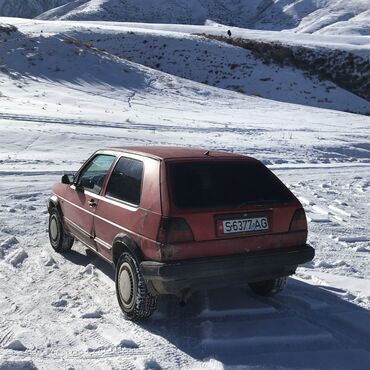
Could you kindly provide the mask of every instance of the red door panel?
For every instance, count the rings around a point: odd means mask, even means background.
[[[91,201],[97,202],[95,198],[96,195],[87,191],[83,191],[77,190],[73,185],[67,188],[64,199],[62,199],[62,207],[65,221],[69,229],[71,229],[76,237],[84,243],[96,250],[96,246],[94,241],[93,222],[93,216],[96,208]]]

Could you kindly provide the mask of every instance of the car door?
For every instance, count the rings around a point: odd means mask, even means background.
[[[141,160],[121,156],[111,174],[106,187],[105,196],[100,199],[94,221],[97,246],[98,252],[106,258],[111,260],[111,253],[112,241],[117,234],[122,233],[127,235],[135,240],[140,228],[139,226],[143,221],[143,211],[139,206],[140,202],[144,164]]]
[[[114,162],[116,157],[109,154],[96,154],[85,164],[79,172],[76,179],[72,185],[67,189],[63,206],[64,219],[68,227],[79,240],[94,249],[96,249],[93,217],[99,201],[99,195],[108,173]]]

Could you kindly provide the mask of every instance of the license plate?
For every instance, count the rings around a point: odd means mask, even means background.
[[[255,218],[246,218],[242,219],[224,220],[222,222],[222,232],[225,234],[235,233],[252,232],[267,230],[269,229],[268,221],[267,217],[257,217]]]

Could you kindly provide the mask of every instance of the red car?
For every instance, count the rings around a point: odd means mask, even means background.
[[[279,179],[259,161],[250,157],[218,151],[172,147],[124,147],[100,150],[93,154],[75,175],[63,175],[61,183],[53,185],[53,194],[48,202],[50,243],[56,252],[66,252],[71,248],[75,238],[115,266],[117,299],[127,318],[136,319],[148,317],[155,311],[158,294],[174,294],[186,298],[193,290],[211,287],[248,284],[255,293],[265,295],[276,293],[284,287],[287,276],[294,274],[298,265],[313,260],[315,250],[307,244],[307,225],[305,213],[299,201]]]

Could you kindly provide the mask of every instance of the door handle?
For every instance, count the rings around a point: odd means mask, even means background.
[[[91,207],[95,208],[97,205],[97,204],[94,199],[91,199],[88,203],[90,207]]]

